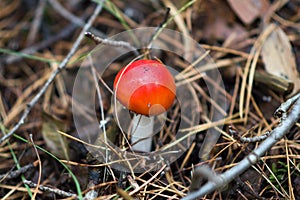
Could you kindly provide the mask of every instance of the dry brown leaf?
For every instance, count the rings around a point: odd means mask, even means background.
[[[244,24],[250,24],[258,17],[262,15],[261,13],[265,13],[263,11],[269,6],[268,1],[262,0],[242,0],[244,1],[238,0],[227,0],[229,4],[234,11],[240,19],[241,20],[242,20]]]
[[[47,146],[51,153],[59,157],[59,158],[69,160],[69,149],[68,142],[65,136],[64,136],[57,131],[65,131],[66,127],[66,124],[62,121],[46,113],[43,113],[43,114],[42,135]]]
[[[267,72],[276,76],[282,77],[291,81],[294,83],[294,88],[293,93],[299,91],[300,87],[300,77],[296,67],[296,63],[295,56],[292,49],[290,42],[287,36],[284,32],[280,27],[276,27],[276,28],[264,42],[261,54]]]
[[[200,1],[203,2],[202,9],[206,10],[205,11],[206,15],[201,15],[201,17],[197,23],[199,27],[202,31],[202,39],[212,42],[215,40],[219,40],[223,41],[232,36],[230,35],[235,34],[236,36],[232,42],[239,40],[243,40],[247,37],[248,33],[245,29],[240,23],[236,23],[236,17],[232,10],[226,2],[227,1]]]

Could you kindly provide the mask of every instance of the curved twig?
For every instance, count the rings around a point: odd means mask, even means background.
[[[197,191],[189,193],[186,197],[182,198],[182,200],[193,200],[214,191],[219,188],[230,183],[233,179],[241,174],[245,171],[252,165],[256,163],[260,158],[262,156],[273,146],[286,134],[288,133],[291,128],[300,118],[300,99],[298,95],[298,99],[295,103],[293,108],[289,114],[285,119],[282,119],[282,123],[276,128],[272,131],[269,137],[265,140],[254,150],[247,156],[235,166],[230,169],[222,174],[218,175],[212,180],[209,181],[199,189]]]
[[[80,43],[84,37],[84,33],[90,28],[93,22],[101,10],[102,10],[103,4],[98,4],[89,20],[85,25],[75,42],[70,51],[63,61],[62,61],[58,67],[51,75],[47,81],[41,89],[28,104],[23,114],[17,124],[5,135],[0,139],[0,143],[1,143],[13,135],[25,121],[25,120],[28,116],[32,108],[39,100],[44,93],[55,78],[67,65],[72,56],[74,55],[80,44]]]

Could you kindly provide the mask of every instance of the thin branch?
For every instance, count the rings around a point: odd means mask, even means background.
[[[31,25],[30,31],[28,37],[27,36],[26,46],[30,46],[34,41],[36,37],[40,27],[42,20],[45,7],[46,3],[46,0],[40,0],[37,6],[37,10],[36,8],[34,19]]]
[[[194,192],[192,192],[181,200],[193,200],[212,192],[221,187],[230,183],[233,179],[241,174],[245,171],[251,166],[255,164],[260,158],[262,156],[273,146],[286,134],[287,134],[292,127],[300,118],[300,98],[298,98],[293,108],[287,117],[283,119],[281,124],[272,131],[269,137],[265,140],[252,152],[236,165],[229,170],[217,176],[218,181],[209,181],[198,190]]]
[[[60,5],[59,6],[63,8],[66,11],[59,10],[57,4],[56,7],[52,4],[53,8],[57,10],[61,15],[73,23],[69,25],[56,35],[50,37],[43,41],[26,48],[20,51],[20,53],[28,54],[32,54],[39,50],[43,49],[54,43],[59,40],[66,37],[72,33],[74,33],[74,29],[79,26],[83,28],[85,23],[84,20],[86,17],[86,13],[79,17],[75,16],[67,10]],[[22,59],[22,57],[14,56],[9,56],[2,59],[0,59],[0,64],[11,64],[18,61]],[[105,35],[101,32],[96,29],[91,27],[89,29],[98,35],[105,37]],[[68,12],[71,18],[65,16],[65,15],[69,15],[65,13]],[[65,14],[64,16],[62,13],[63,11]],[[50,1],[48,2],[52,3],[54,2]],[[56,1],[56,3],[58,3],[59,4],[60,3]]]
[[[292,97],[285,102],[281,104],[279,108],[275,111],[274,116],[276,118],[284,118],[282,119],[286,118],[287,112],[291,107],[297,100],[298,99],[300,98],[300,93]]]
[[[228,132],[235,138],[240,141],[244,143],[250,143],[259,142],[266,139],[271,133],[272,132],[268,131],[261,135],[253,137],[244,137],[240,136],[238,132],[233,127],[229,126]]]
[[[56,70],[52,73],[47,81],[41,89],[34,97],[29,103],[26,108],[18,123],[5,135],[0,139],[0,143],[1,143],[13,135],[24,122],[27,117],[29,114],[32,108],[39,100],[44,93],[55,78],[66,66],[73,55],[74,55],[80,44],[80,43],[84,37],[84,33],[90,28],[93,22],[99,13],[102,9],[104,0],[102,0],[102,4],[98,4],[89,20],[84,27],[75,42],[67,56],[65,58],[60,64]]]
[[[0,175],[0,180],[5,179],[5,180],[12,179],[18,177],[22,174],[26,172],[30,169],[35,167],[34,164],[29,164],[27,165],[26,165],[17,170],[11,171],[7,173],[3,174]]]
[[[57,12],[63,17],[73,23],[81,27],[84,27],[85,23],[84,20],[83,20],[70,12],[65,8],[56,0],[48,0],[48,1]],[[106,36],[103,33],[92,27],[89,28],[98,35],[102,35],[100,36],[102,37]]]
[[[121,47],[129,49],[129,50],[134,52],[136,56],[137,55],[138,56],[139,54],[136,49],[135,47],[134,47],[129,43],[125,41],[116,41],[108,39],[104,39],[97,36],[90,32],[86,32],[85,35],[87,37],[91,39],[97,44],[101,44],[113,46],[117,47]]]
[[[56,194],[63,197],[77,197],[77,195],[73,193],[68,192],[55,188],[51,188],[46,186],[40,185],[38,185],[29,180],[25,180],[24,183],[25,184],[29,186],[30,187],[38,187],[38,189],[42,191],[49,192]]]
[[[73,33],[77,26],[74,24],[70,24],[58,33],[55,35],[49,37],[44,40],[29,47],[23,49],[18,53],[29,54],[33,54],[40,50],[41,50],[58,41],[68,36],[72,33]],[[15,62],[20,61],[23,57],[11,55],[12,56],[7,56],[3,58],[0,59],[0,67],[1,65],[2,64],[12,64]]]

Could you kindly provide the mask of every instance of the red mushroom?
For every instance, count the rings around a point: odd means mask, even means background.
[[[141,116],[134,116],[133,121],[133,125],[131,135],[132,150],[146,152],[150,152],[151,150],[154,121],[154,116],[166,112],[172,105],[176,95],[176,87],[174,79],[172,75],[162,63],[155,60],[139,60],[131,63],[126,67],[120,70],[115,79],[114,86],[116,97],[126,108]]]
[[[155,60],[139,60],[131,63],[126,67],[120,70],[115,79],[114,84],[114,90],[115,90],[117,99],[127,108],[135,113],[150,116],[158,115],[168,110],[172,105],[176,95],[176,88],[174,79],[172,75],[165,66],[165,65]]]

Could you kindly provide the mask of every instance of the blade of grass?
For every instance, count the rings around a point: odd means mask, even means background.
[[[155,40],[159,34],[160,34],[163,29],[164,28],[170,23],[174,20],[175,16],[181,13],[196,2],[196,0],[192,0],[188,2],[184,5],[184,6],[180,8],[176,14],[171,16],[159,29],[153,37],[152,40]]]
[[[32,143],[24,138],[15,134],[14,133],[14,137],[26,143],[30,144],[34,146],[38,149],[42,151],[47,154],[53,158],[57,161],[66,169],[73,179],[78,193],[78,198],[80,199],[84,198],[82,196],[82,192],[80,186],[80,185],[76,177],[66,164],[65,164],[58,158],[45,149],[37,145]],[[12,155],[18,169],[20,169],[21,168],[15,155],[12,149]],[[9,130],[6,130],[4,126],[0,122],[0,127],[2,131],[2,132],[6,132]],[[32,194],[30,189],[26,184],[25,186],[27,189],[30,196],[31,198],[32,196]],[[22,174],[22,181],[26,180],[25,179],[25,178]],[[10,146],[10,143],[9,144]]]
[[[10,146],[11,146],[10,142],[8,141],[7,143],[9,146],[10,151],[14,161],[18,170],[22,168],[21,167],[15,154],[13,150]],[[32,198],[32,193],[28,185],[24,184],[29,196],[30,196],[31,200]],[[22,181],[24,182],[25,178],[23,174],[21,176]]]
[[[21,167],[15,154],[13,148],[12,150],[11,145],[9,141],[7,141],[7,143],[9,147],[9,149],[11,153],[13,159],[18,170],[22,168]],[[32,197],[32,193],[28,185],[25,184],[25,187],[30,197],[31,199]],[[0,126],[2,133],[5,133],[6,132],[5,128],[2,124],[1,122]],[[25,178],[23,174],[21,176],[22,181],[24,182]]]
[[[23,142],[33,145],[38,149],[42,151],[47,154],[53,158],[63,166],[68,172],[71,176],[73,180],[74,181],[78,196],[79,199],[83,199],[82,194],[82,190],[81,190],[79,182],[75,175],[73,173],[66,164],[65,164],[58,158],[45,149],[37,145],[32,143],[24,138],[15,134],[13,136],[18,139],[22,141]]]
[[[125,20],[121,14],[121,12],[117,6],[115,6],[115,4],[108,0],[107,0],[104,5],[104,8],[119,20],[122,25],[126,30],[130,30],[131,28]],[[97,0],[93,0],[94,2],[98,3],[101,1]]]
[[[59,65],[51,74],[48,80],[47,81],[39,91],[27,105],[27,106],[18,122],[13,127],[9,132],[0,139],[0,143],[1,143],[13,135],[16,131],[21,126],[25,123],[25,120],[28,116],[31,110],[40,99],[45,93],[47,89],[51,84],[55,78],[61,71],[65,69],[68,64],[70,60],[78,49],[81,42],[84,37],[84,33],[90,28],[93,22],[100,12],[101,12],[102,8],[102,4],[99,3],[93,12],[91,16],[75,41],[68,54],[67,55]]]
[[[16,56],[30,59],[35,60],[36,60],[48,63],[61,63],[58,61],[54,60],[41,57],[28,54],[15,51],[7,49],[1,48],[0,49],[0,53],[2,53]]]

